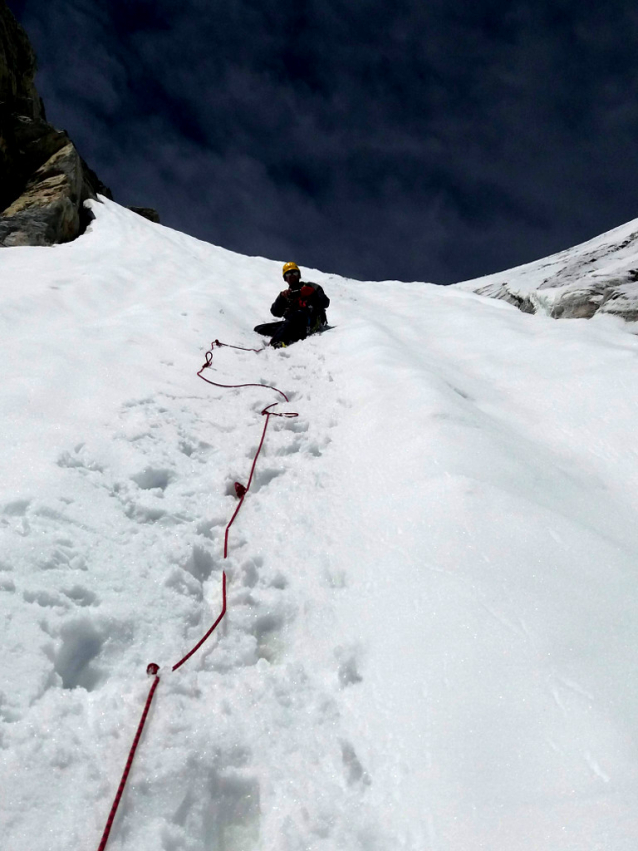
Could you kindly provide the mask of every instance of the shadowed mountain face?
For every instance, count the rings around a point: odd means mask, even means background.
[[[26,180],[26,172],[33,170],[34,151],[30,149],[27,129],[40,128],[40,134],[46,124],[43,104],[37,93],[34,83],[36,59],[25,32],[16,21],[4,2],[0,0],[0,206],[3,210],[15,199]]]
[[[36,58],[25,32],[15,19],[4,0],[0,0],[0,211],[0,246],[29,245],[49,245],[74,239],[84,230],[89,219],[83,204],[89,198],[96,198],[98,193],[112,197],[110,192],[84,162],[66,132],[58,130],[47,122],[43,103],[34,85]]]

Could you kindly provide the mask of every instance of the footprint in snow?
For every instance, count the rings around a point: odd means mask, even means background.
[[[92,591],[80,585],[75,585],[68,589],[62,589],[62,593],[75,604],[83,607],[100,605],[100,601],[97,595]]]
[[[168,486],[176,477],[174,472],[166,468],[159,468],[147,467],[138,473],[131,476],[131,480],[135,482],[142,490],[150,490],[157,489],[164,491]]]
[[[371,785],[371,779],[359,760],[352,744],[342,739],[341,743],[342,759],[345,770],[347,783],[351,786],[360,783],[365,786]]]
[[[102,679],[104,674],[101,668],[94,664],[94,660],[100,655],[105,639],[89,618],[79,618],[63,625],[60,632],[61,641],[60,645],[53,655],[54,670],[60,676],[63,689],[83,688],[88,691],[93,691]]]
[[[42,607],[49,607],[53,608],[57,607],[66,609],[70,608],[70,603],[66,600],[62,598],[59,594],[44,590],[34,591],[25,591],[22,596],[26,603],[34,603]]]
[[[61,453],[57,460],[57,465],[62,468],[75,469],[81,472],[89,473],[92,472],[104,472],[103,466],[93,459],[84,448],[84,444],[81,444],[72,451],[65,451]]]
[[[198,782],[187,786],[172,816],[172,825],[166,825],[162,832],[162,851],[177,851],[183,847],[183,834],[200,837],[206,847],[239,851],[255,847],[259,837],[260,811],[260,784],[256,778],[245,776],[243,767],[240,774],[231,766],[219,769],[211,769],[205,773],[202,782],[200,765],[195,767]],[[220,761],[225,761],[222,753]]]
[[[189,558],[183,567],[197,580],[202,583],[208,580],[215,566],[213,557],[202,545],[194,544]]]
[[[23,517],[27,512],[31,503],[31,499],[18,499],[4,504],[2,508],[2,514],[13,517]]]
[[[349,648],[337,647],[334,652],[335,657],[338,663],[337,675],[341,687],[344,688],[360,683],[363,679],[359,672],[359,651],[355,648]]]
[[[67,539],[57,539],[54,546],[45,557],[38,562],[38,567],[42,570],[51,570],[67,568],[74,570],[86,571],[88,569],[85,556],[76,549],[72,541]]]

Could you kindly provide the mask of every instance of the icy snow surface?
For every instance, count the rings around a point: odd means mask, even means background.
[[[54,248],[12,248],[0,252],[2,373],[0,392],[5,463],[0,488],[0,603],[3,625],[0,664],[0,845],[4,851],[92,851],[98,844],[150,684],[146,663],[160,663],[162,678],[108,847],[114,851],[631,851],[638,847],[637,691],[638,601],[638,337],[614,317],[558,322],[459,290],[416,283],[363,283],[309,271],[331,296],[331,331],[284,350],[252,353],[216,348],[212,381],[272,383],[288,394],[298,418],[272,421],[252,488],[230,535],[230,557],[223,562],[223,532],[236,504],[232,482],[246,481],[263,426],[262,408],[278,399],[269,389],[221,390],[195,377],[211,340],[259,346],[251,326],[268,318],[268,307],[281,286],[280,263],[237,255],[163,228],[109,203],[93,205],[98,219],[79,241]],[[175,674],[168,670],[207,630],[220,609],[222,568],[229,576],[227,619],[202,650]]]
[[[462,289],[515,303],[517,298],[521,307],[529,312],[544,312],[554,316],[591,316],[598,312],[621,316],[635,323],[638,313],[638,218],[579,245],[542,259],[507,270],[455,285]]]

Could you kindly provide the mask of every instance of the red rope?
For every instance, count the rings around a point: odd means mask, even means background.
[[[259,353],[265,349],[249,349],[222,343],[216,340],[211,343],[211,350],[205,353],[206,361],[197,373],[200,378],[211,385],[227,389],[232,389],[248,387],[262,387],[273,390],[283,396],[286,402],[290,402],[288,398],[283,392],[272,386],[257,383],[230,385],[222,384],[214,382],[202,375],[203,369],[212,368],[213,350],[215,346],[222,347],[226,347]]]
[[[172,667],[172,671],[175,671],[183,665],[206,641],[214,631],[225,615],[227,606],[226,595],[226,575],[223,571],[223,581],[222,585],[223,597],[223,603],[221,613],[208,631],[192,649],[177,663]]]
[[[235,489],[239,502],[225,530],[224,547],[224,559],[228,558],[228,541],[230,528],[235,520],[243,504],[246,495],[251,485],[258,457],[263,446],[269,422],[271,416],[276,416],[290,418],[299,416],[294,412],[276,413],[268,410],[277,403],[273,403],[265,408],[261,413],[266,416],[262,437],[253,461],[247,486],[235,481]],[[214,340],[211,345],[211,350],[206,353],[206,362],[196,374],[208,383],[222,388],[262,387],[273,390],[281,395],[288,403],[289,399],[284,392],[270,385],[258,384],[223,385],[213,382],[203,376],[202,372],[206,369],[212,367],[213,353],[214,347],[226,347],[259,353],[265,349],[248,349],[223,343],[218,340]]]
[[[158,666],[152,663],[147,669],[154,677],[146,702],[125,767],[111,810],[109,814],[104,832],[99,846],[97,851],[104,851],[106,846],[113,823],[128,777],[132,764],[143,730],[156,689],[159,683],[160,679],[157,673],[159,670]]]
[[[226,559],[228,555],[228,539],[230,529],[243,504],[246,495],[250,488],[252,481],[258,457],[263,446],[270,417],[275,416],[289,418],[297,417],[298,413],[291,412],[277,413],[270,411],[267,409],[278,403],[273,403],[265,408],[261,413],[266,416],[266,419],[260,442],[252,464],[248,483],[245,487],[238,482],[235,482],[235,489],[239,498],[239,502],[225,530],[224,549],[224,558]]]
[[[154,677],[146,702],[114,801],[111,808],[98,850],[103,851],[106,847],[111,830],[126,784],[137,748],[141,738],[155,692],[160,681],[159,667],[152,662],[147,668],[147,673]],[[229,530],[241,508],[246,495],[252,483],[257,461],[265,440],[266,433],[271,416],[290,418],[297,417],[298,413],[290,412],[278,413],[268,410],[278,403],[273,403],[262,410],[261,414],[266,418],[260,442],[253,461],[247,487],[235,482],[235,487],[239,502],[225,530],[224,551],[224,558],[227,558]],[[201,374],[203,370],[212,366],[213,352],[214,347],[226,347],[258,353],[264,349],[251,349],[225,344],[216,339],[211,345],[211,350],[206,353],[206,362],[196,374],[209,384],[223,388],[262,387],[273,390],[282,396],[288,402],[288,398],[283,392],[272,386],[260,384],[225,385],[210,381]],[[227,610],[226,575],[223,571],[222,591],[223,595],[222,609],[218,617],[207,632],[188,653],[172,667],[172,671],[178,670],[207,640],[217,627],[225,615]]]
[[[107,844],[110,832],[122,797],[135,755],[156,689],[160,681],[158,664],[152,663],[147,666],[147,673],[155,677],[150,689],[140,722],[138,726],[132,746],[129,753],[125,767],[101,840],[98,851],[104,851]],[[180,667],[200,648],[215,630],[225,615],[227,607],[226,596],[226,575],[224,571],[222,584],[223,594],[223,600],[222,611],[212,626],[199,642],[177,663],[172,667],[172,671],[176,671]]]

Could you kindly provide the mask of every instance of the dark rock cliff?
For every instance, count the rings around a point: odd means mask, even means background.
[[[96,199],[98,193],[112,199],[112,194],[83,160],[67,133],[57,129],[47,122],[43,103],[35,87],[36,58],[25,31],[17,22],[4,0],[0,0],[0,247],[23,245],[50,245],[75,239],[86,228],[90,215],[83,205],[87,199]]]
[[[66,133],[55,128],[47,122],[44,107],[35,87],[36,57],[25,32],[15,19],[4,0],[0,0],[0,211],[0,246],[27,245],[49,245],[74,239],[85,228],[88,215],[83,206],[85,200],[97,197],[97,192],[112,198],[110,192],[86,165]]]

